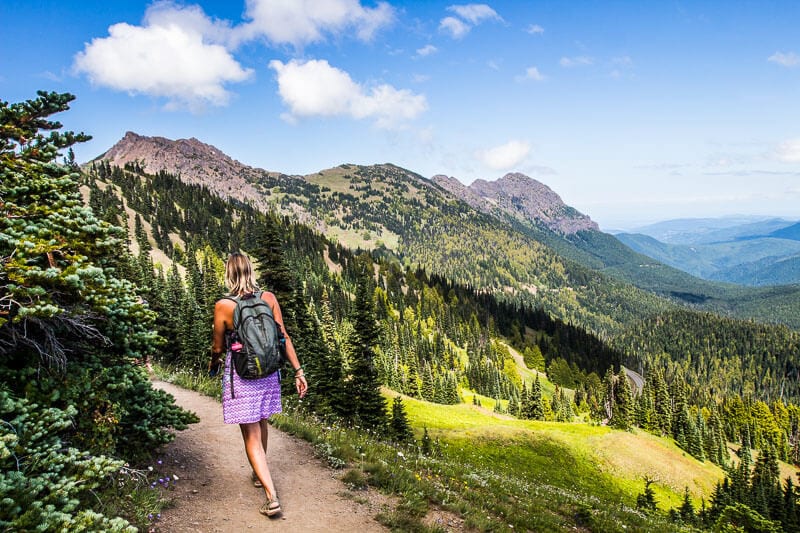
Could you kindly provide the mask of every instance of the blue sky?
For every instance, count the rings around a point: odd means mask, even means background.
[[[4,0],[0,5],[0,98],[12,102],[34,97],[37,88],[76,94],[73,108],[59,118],[69,129],[90,133],[95,139],[75,149],[82,162],[105,151],[128,131],[171,138],[197,137],[249,165],[294,174],[306,174],[343,163],[394,163],[429,177],[444,173],[470,184],[475,178],[494,180],[511,171],[522,172],[546,184],[605,228],[624,228],[668,218],[755,214],[800,218],[800,2],[509,2],[463,3],[427,1],[269,0],[184,2]]]

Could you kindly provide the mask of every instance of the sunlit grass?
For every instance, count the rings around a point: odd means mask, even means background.
[[[273,424],[314,444],[315,453],[330,466],[340,469],[345,482],[356,490],[366,483],[390,494],[401,496],[396,508],[380,515],[379,521],[398,531],[437,531],[424,524],[425,514],[434,506],[460,518],[465,528],[481,531],[558,531],[575,528],[588,531],[676,531],[680,529],[662,516],[647,516],[634,509],[636,497],[644,488],[644,475],[655,479],[656,498],[662,512],[679,505],[684,485],[695,497],[706,496],[723,472],[716,466],[694,460],[670,442],[641,432],[622,432],[591,424],[524,421],[493,413],[494,400],[489,398],[482,408],[471,404],[441,405],[405,397],[403,403],[419,444],[425,428],[434,442],[433,455],[423,455],[417,447],[401,447],[385,441],[385,436],[323,422],[288,407],[283,415],[273,417]],[[219,381],[184,370],[155,367],[158,377],[219,398]],[[383,389],[387,398],[397,396],[395,392]]]
[[[160,379],[187,389],[193,390],[205,395],[219,399],[221,398],[221,376],[209,377],[204,373],[199,372],[195,369],[190,369],[168,365],[162,365],[155,362],[152,366],[154,374]]]
[[[653,486],[661,508],[666,510],[679,505],[684,487],[688,488],[699,504],[701,498],[708,499],[716,482],[724,477],[722,469],[709,462],[701,463],[669,441],[640,431],[625,432],[583,423],[567,423],[519,420],[492,412],[494,400],[485,407],[463,404],[446,406],[404,397],[404,403],[410,420],[419,438],[426,427],[431,436],[465,449],[479,449],[484,456],[491,459],[492,467],[516,472],[525,479],[535,480],[566,488],[577,486],[591,493],[598,487],[605,493],[616,493],[618,497],[631,504],[642,490],[644,476],[656,480]],[[495,458],[495,448],[504,451]]]

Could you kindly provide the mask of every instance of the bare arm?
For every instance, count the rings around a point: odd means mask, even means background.
[[[212,353],[209,368],[219,363],[225,350],[224,341],[224,335],[226,330],[232,328],[233,309],[236,304],[230,300],[222,299],[215,303],[213,323],[212,344]]]
[[[306,394],[308,385],[303,371],[289,334],[284,326],[284,321],[280,307],[274,295],[270,292],[262,292],[262,299],[269,304],[273,311],[273,319],[280,325],[285,337],[286,345],[286,356],[295,372],[295,382],[297,391],[301,398]]]

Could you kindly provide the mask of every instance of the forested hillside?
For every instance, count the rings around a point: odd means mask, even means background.
[[[181,340],[162,355],[164,362],[202,367],[208,352],[203,342],[212,303],[222,294],[219,271],[232,242],[261,259],[262,281],[279,293],[287,308],[287,328],[298,333],[297,344],[305,355],[304,365],[318,383],[307,404],[318,413],[367,421],[374,413],[343,413],[339,399],[363,387],[347,377],[372,372],[357,369],[365,357],[374,361],[375,381],[410,396],[442,404],[489,401],[490,408],[524,418],[570,422],[578,417],[607,422],[620,429],[636,427],[674,439],[679,446],[699,459],[729,465],[728,441],[773,451],[776,459],[800,461],[800,410],[796,405],[796,334],[784,328],[754,324],[733,341],[723,332],[742,326],[739,322],[687,311],[676,311],[632,325],[610,345],[584,330],[550,317],[544,307],[534,307],[508,293],[480,291],[427,272],[421,264],[411,268],[387,251],[359,255],[290,220],[264,215],[245,203],[225,204],[202,186],[190,186],[163,172],[151,177],[133,164],[124,169],[97,163],[86,178],[91,206],[119,224],[134,220],[131,231],[141,250],[169,241],[176,263],[167,271],[153,263],[149,254],[140,252],[136,277],[151,306],[163,316],[159,325],[162,336]],[[647,381],[641,394],[635,396],[619,366],[621,362],[645,371]],[[374,318],[379,326],[368,338],[353,336],[364,331],[364,300],[372,293]],[[521,353],[528,366],[547,372],[549,391],[535,374],[521,372],[508,346]],[[131,213],[122,218],[125,207],[146,205],[147,217]],[[177,262],[186,267],[188,287],[183,291]],[[366,356],[358,351],[367,343],[375,350]],[[773,385],[782,379],[783,398]],[[753,359],[743,352],[761,354]]]
[[[540,184],[543,194],[522,185],[534,181],[520,174],[482,186],[478,192],[492,197],[485,199],[477,193],[465,194],[465,186],[452,187],[452,180],[437,183],[391,164],[366,166],[344,165],[302,177],[269,172],[234,161],[217,149],[194,139],[173,141],[157,137],[144,137],[129,133],[101,158],[117,165],[132,164],[153,174],[165,169],[189,183],[204,184],[217,195],[277,211],[318,230],[347,247],[370,250],[383,249],[395,254],[406,267],[424,266],[426,270],[478,289],[512,293],[567,321],[578,324],[601,335],[612,335],[632,318],[664,312],[673,303],[694,308],[800,328],[800,286],[753,288],[703,280],[632,251],[612,236],[593,229],[595,223],[562,202],[554,192]]]
[[[406,267],[390,254],[356,257],[351,251],[327,240],[305,226],[265,217],[246,204],[225,206],[201,186],[187,186],[165,172],[153,177],[130,165],[126,170],[101,165],[94,169],[94,180],[89,179],[92,206],[104,213],[122,213],[122,197],[128,207],[148,204],[148,221],[154,241],[177,236],[174,256],[186,264],[192,285],[213,288],[212,292],[195,290],[198,308],[207,310],[220,292],[219,281],[202,281],[210,275],[213,279],[231,242],[256,251],[263,236],[277,231],[287,240],[284,253],[293,270],[304,282],[305,295],[313,302],[309,311],[318,321],[330,350],[339,351],[344,371],[348,368],[346,332],[352,330],[350,297],[357,290],[359,261],[366,259],[375,271],[377,314],[383,325],[376,360],[382,383],[406,394],[442,403],[461,402],[458,391],[463,387],[497,400],[509,410],[520,409],[534,382],[522,383],[508,349],[498,339],[503,338],[527,358],[531,367],[547,370],[555,384],[577,390],[573,411],[581,409],[599,418],[614,418],[614,400],[610,405],[606,389],[620,382],[614,378],[599,379],[625,362],[650,377],[654,368],[676,389],[654,402],[667,404],[677,419],[684,416],[674,399],[677,390],[687,389],[684,404],[693,418],[679,432],[670,424],[651,429],[666,434],[696,431],[699,408],[715,410],[719,403],[734,397],[766,402],[797,402],[797,335],[785,328],[721,319],[712,315],[680,310],[635,322],[613,341],[614,350],[586,331],[551,318],[544,307],[533,307],[507,294],[480,292],[441,276],[430,276],[422,266]],[[159,285],[179,286],[177,267],[150,280],[146,274],[152,267],[149,256],[141,255],[139,263],[145,265],[140,282],[153,307],[184,327],[195,322],[201,330],[204,326],[202,315],[180,317],[181,309],[172,310],[158,299]],[[761,423],[748,417],[733,422],[726,419],[725,438],[721,442],[742,440],[743,426],[753,430]],[[784,424],[785,440],[773,442],[785,459],[796,453],[797,429]],[[184,362],[203,359],[204,347],[193,351],[188,345],[180,352]],[[620,424],[647,426],[631,411]],[[133,230],[142,249],[148,249],[148,236],[140,230]],[[192,340],[193,334],[162,331],[163,335]],[[737,345],[725,331],[736,332]],[[202,232],[188,230],[199,222]],[[292,283],[284,282],[288,297]],[[189,220],[197,210],[197,221]]]

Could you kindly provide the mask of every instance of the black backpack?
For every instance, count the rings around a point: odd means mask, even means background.
[[[271,307],[261,298],[262,292],[258,291],[241,297],[227,297],[237,304],[233,314],[233,331],[230,336],[231,364],[231,395],[235,398],[233,390],[233,369],[243,379],[259,379],[270,375],[279,370],[285,361],[285,338],[279,324],[275,321]]]

